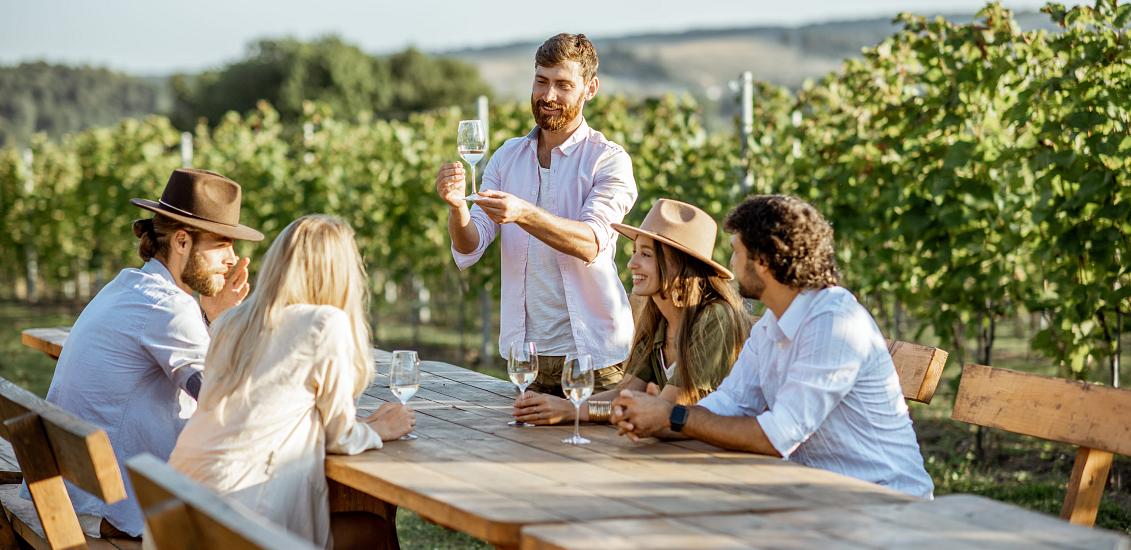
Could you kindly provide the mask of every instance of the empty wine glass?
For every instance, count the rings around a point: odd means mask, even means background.
[[[566,396],[575,405],[575,431],[573,435],[562,440],[563,443],[578,445],[589,444],[590,440],[580,436],[579,429],[580,405],[589,398],[593,391],[594,377],[591,357],[587,355],[567,355],[563,366],[561,382],[562,388]]]
[[[519,402],[522,402],[526,388],[535,381],[538,373],[538,360],[535,342],[527,342],[515,341],[510,343],[508,350],[507,369],[509,377],[519,390]],[[518,427],[531,427],[535,425],[516,419],[508,422],[508,425]]]
[[[487,142],[486,134],[482,122],[478,120],[464,120],[459,122],[457,133],[457,144],[459,154],[470,167],[471,194],[464,199],[472,201],[479,199],[475,174],[477,165],[485,155]]]
[[[416,351],[396,350],[392,354],[389,376],[389,387],[394,396],[405,406],[408,402],[419,389],[420,375],[420,363]],[[398,439],[405,440],[413,440],[419,438],[410,432]]]

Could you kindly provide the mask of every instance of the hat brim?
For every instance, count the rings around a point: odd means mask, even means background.
[[[130,200],[131,204],[176,220],[190,226],[236,240],[257,241],[264,241],[264,235],[258,231],[244,225],[229,225],[184,215],[165,208],[162,204],[150,200],[134,198]]]
[[[634,241],[640,235],[644,235],[677,249],[703,262],[715,270],[717,275],[721,278],[729,280],[734,278],[733,274],[729,269],[709,258],[704,257],[697,252],[690,249],[681,244],[661,235],[634,227],[618,223],[614,223],[610,226],[623,235]]]

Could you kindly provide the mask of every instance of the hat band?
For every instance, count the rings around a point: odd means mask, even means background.
[[[165,201],[159,199],[158,203],[164,207],[169,209],[179,214],[201,220],[228,226],[231,227],[236,227],[236,224],[233,224],[214,220],[202,217],[193,213],[179,208],[164,202]]]

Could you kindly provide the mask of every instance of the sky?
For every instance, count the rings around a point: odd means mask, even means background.
[[[140,75],[161,75],[177,72],[194,72],[243,58],[249,43],[257,38],[289,36],[307,39],[334,33],[372,53],[389,53],[411,45],[432,52],[462,48],[541,40],[558,32],[583,32],[595,38],[650,32],[760,25],[798,25],[835,20],[893,16],[902,10],[925,14],[950,13],[973,14],[986,3],[979,0],[678,0],[573,0],[568,2],[413,0],[390,2],[379,0],[205,0],[172,2],[157,0],[0,0],[0,64],[7,65],[33,60],[101,66]],[[1016,10],[1036,10],[1045,2],[1038,0],[1005,0],[1003,5]]]

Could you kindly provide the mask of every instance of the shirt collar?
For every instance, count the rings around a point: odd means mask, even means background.
[[[146,262],[140,270],[149,274],[156,275],[166,280],[172,286],[179,288],[170,272],[162,262],[155,258],[152,258]]]
[[[788,340],[792,342],[800,328],[807,315],[814,297],[817,291],[811,290],[806,290],[799,293],[790,304],[785,312],[780,319],[776,319],[776,323],[782,335]]]
[[[583,116],[579,127],[561,144],[557,148],[566,156],[570,156],[575,146],[589,138],[591,132],[586,120]],[[537,146],[539,127],[535,126],[527,135],[526,138],[533,147]]]

